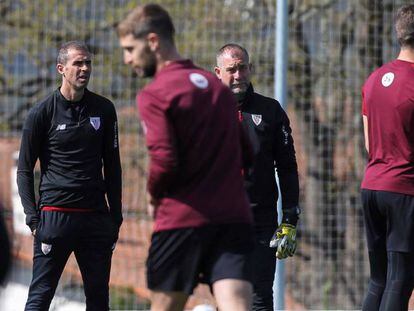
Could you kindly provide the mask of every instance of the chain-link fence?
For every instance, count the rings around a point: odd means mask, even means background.
[[[294,258],[287,261],[287,295],[304,309],[354,309],[360,307],[368,276],[368,268],[359,195],[359,187],[365,161],[360,112],[360,89],[364,80],[373,69],[397,56],[397,46],[393,36],[393,13],[397,7],[409,1],[373,0],[290,0],[289,5],[289,28],[288,113],[292,123],[300,173],[302,215],[300,223],[298,252]],[[15,151],[18,150],[20,131],[28,109],[59,85],[55,67],[56,51],[62,42],[75,39],[85,40],[94,53],[92,78],[89,87],[93,91],[109,98],[115,103],[119,116],[124,189],[123,196],[125,222],[114,258],[111,279],[111,304],[114,309],[138,309],[147,307],[144,271],[144,265],[151,227],[145,204],[145,179],[146,153],[134,101],[136,91],[146,82],[135,78],[129,68],[124,64],[113,26],[138,2],[122,0],[36,0],[0,0],[0,119],[1,137],[0,152],[2,171],[0,195],[13,231],[15,266],[12,277],[13,282],[26,282],[30,271],[32,241],[23,224],[22,211],[15,189]],[[269,96],[273,96],[276,0],[166,0],[158,1],[168,9],[174,20],[177,32],[176,41],[182,55],[191,58],[202,67],[213,70],[216,50],[226,43],[235,42],[245,46],[250,53],[254,69],[253,83],[257,91]],[[71,260],[61,280],[57,296],[82,301],[81,281],[75,262]],[[198,292],[194,301],[208,301],[208,293]]]

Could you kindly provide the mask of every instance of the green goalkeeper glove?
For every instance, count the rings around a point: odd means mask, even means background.
[[[290,224],[282,223],[275,232],[270,242],[269,246],[272,248],[276,248],[276,257],[279,259],[284,259],[289,256],[293,256],[296,250],[297,245],[296,238],[296,227]]]

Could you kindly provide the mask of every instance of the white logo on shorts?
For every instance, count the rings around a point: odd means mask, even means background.
[[[393,82],[395,76],[394,73],[390,72],[389,72],[385,74],[384,74],[381,81],[383,86],[386,87],[390,86]]]
[[[197,87],[203,89],[207,88],[209,83],[208,84],[208,80],[202,75],[198,73],[191,73],[189,76],[190,81]]]
[[[52,245],[51,244],[47,244],[42,242],[41,244],[41,248],[42,252],[46,255],[51,251],[52,247]]]

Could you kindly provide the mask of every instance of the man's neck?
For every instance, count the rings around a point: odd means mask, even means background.
[[[158,72],[162,69],[170,64],[175,61],[181,60],[183,59],[175,48],[175,47],[167,50],[161,51],[160,52],[157,56],[157,65],[156,72]]]
[[[65,99],[69,101],[76,102],[81,100],[84,94],[84,89],[76,90],[72,88],[68,85],[64,83],[63,83],[60,89],[61,94],[63,95]]]
[[[401,48],[399,55],[397,59],[400,60],[414,63],[414,49],[408,48]]]

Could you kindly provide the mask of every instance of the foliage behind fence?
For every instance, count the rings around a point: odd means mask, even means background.
[[[368,268],[359,195],[359,187],[365,161],[360,112],[361,108],[360,88],[370,71],[397,56],[397,47],[393,35],[393,10],[409,1],[365,0],[290,0],[289,5],[289,28],[288,113],[291,118],[300,172],[302,216],[300,222],[298,255],[287,261],[287,292],[308,309],[359,309],[367,281]],[[131,274],[144,269],[145,248],[149,236],[136,240],[137,235],[148,235],[145,202],[145,178],[146,154],[140,126],[137,119],[134,101],[136,91],[147,82],[135,78],[129,68],[122,64],[122,56],[113,27],[137,2],[122,0],[64,0],[1,0],[0,5],[0,97],[0,126],[3,139],[19,137],[22,124],[29,108],[60,84],[55,69],[56,51],[62,42],[75,39],[85,40],[94,54],[92,79],[90,89],[113,100],[117,108],[120,122],[124,188],[124,213],[128,223],[121,233],[121,243],[127,253],[129,245],[135,245],[137,262],[131,263],[135,256],[123,256],[115,260],[113,276],[125,266],[130,266]],[[219,1],[197,0],[157,0],[170,11],[176,26],[176,41],[181,54],[192,59],[199,65],[209,70],[213,69],[216,50],[226,43],[235,42],[245,46],[250,53],[254,69],[253,83],[257,91],[273,97],[276,1],[264,0],[225,0]],[[143,273],[136,273],[139,282],[134,279],[126,287],[144,287]],[[127,308],[121,298],[113,308]],[[132,299],[129,308],[137,308],[137,302]]]

